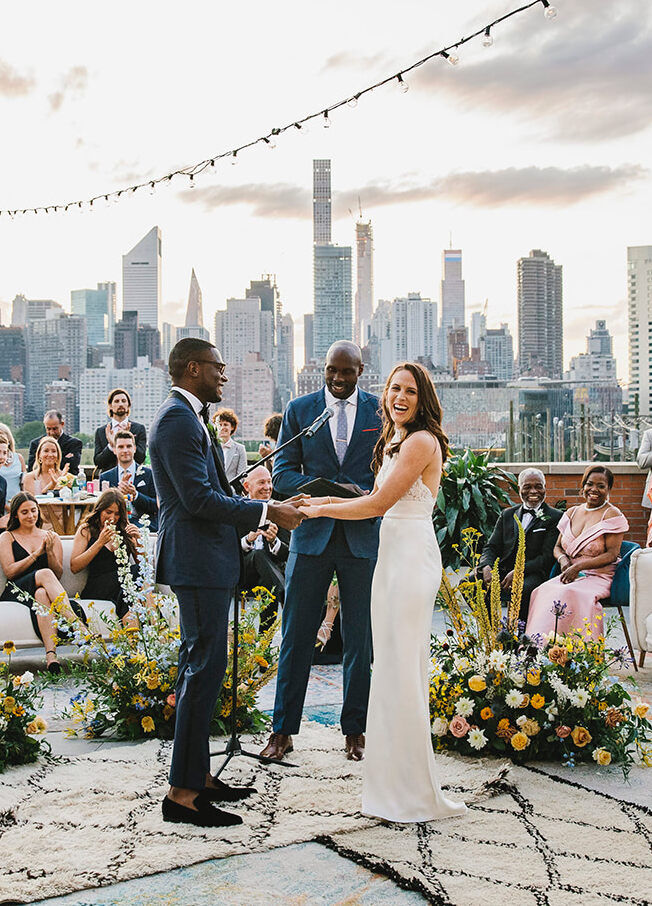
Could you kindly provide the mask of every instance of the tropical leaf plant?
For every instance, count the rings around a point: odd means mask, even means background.
[[[490,452],[475,453],[469,449],[453,455],[446,462],[433,515],[433,521],[444,567],[459,568],[463,560],[462,532],[467,528],[473,528],[479,531],[483,539],[488,538],[503,507],[512,505],[509,490],[517,490],[516,477],[490,461]]]

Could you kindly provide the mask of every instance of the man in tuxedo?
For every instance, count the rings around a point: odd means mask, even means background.
[[[95,433],[94,464],[104,472],[116,467],[117,461],[115,450],[115,436],[118,431],[129,431],[134,435],[136,446],[135,461],[140,464],[144,462],[146,455],[146,430],[144,425],[130,420],[131,398],[125,389],[115,388],[110,393],[107,400],[108,422],[98,427]]]
[[[53,438],[57,441],[62,452],[61,469],[68,463],[70,474],[78,474],[82,452],[82,441],[69,435],[64,432],[65,423],[62,413],[56,410],[50,410],[44,414],[43,420],[46,436]],[[32,440],[29,447],[27,471],[32,471],[34,467],[38,445],[44,436],[41,436]]]
[[[133,433],[126,431],[118,431],[114,438],[114,447],[118,465],[114,468],[100,474],[101,481],[108,481],[110,487],[117,487],[125,498],[129,496],[132,507],[130,522],[139,526],[141,517],[145,515],[149,516],[149,528],[155,533],[158,528],[158,507],[154,482],[151,469],[142,465],[137,465],[134,458],[136,449],[135,439]]]
[[[273,592],[276,600],[265,607],[260,614],[260,628],[265,631],[275,619],[277,611],[277,602],[282,606],[284,599],[285,577],[285,564],[288,558],[290,535],[288,531],[270,522],[266,529],[257,529],[244,535],[240,541],[243,552],[243,577],[240,590],[248,591],[260,585]],[[272,479],[269,471],[264,464],[251,471],[242,483],[249,499],[269,501],[272,495]]]
[[[523,504],[505,509],[498,518],[492,534],[483,549],[477,568],[486,584],[490,584],[493,565],[498,558],[502,590],[505,596],[510,595],[518,543],[518,528],[514,516],[518,517],[525,531],[525,572],[519,619],[526,621],[532,591],[548,579],[554,562],[553,551],[559,534],[557,528],[562,512],[545,504],[545,477],[541,471],[535,468],[525,468],[518,476],[519,494]]]
[[[337,576],[340,594],[343,647],[343,704],[340,721],[348,759],[363,759],[371,661],[370,590],[377,555],[379,520],[342,521],[320,518],[305,521],[292,535],[286,570],[286,587],[283,614],[283,634],[278,673],[272,734],[262,755],[279,759],[292,749],[292,735],[298,732],[322,609],[334,572]],[[381,428],[378,399],[358,388],[357,381],[364,370],[359,347],[349,341],[338,341],[327,351],[324,389],[290,401],[285,411],[278,445],[311,424],[328,405],[334,408],[336,414],[311,438],[304,437],[278,454],[273,469],[274,489],[292,495],[305,483],[321,477],[368,492],[373,488],[372,456]]]
[[[150,456],[159,505],[156,580],[171,586],[178,600],[181,632],[176,699],[176,717],[169,790],[162,804],[163,820],[188,823],[204,827],[241,824],[241,817],[211,806],[211,801],[233,801],[249,794],[251,789],[233,789],[210,775],[209,730],[226,667],[228,614],[234,586],[238,583],[240,571],[240,536],[273,522],[291,530],[303,519],[296,506],[301,500],[283,504],[246,500],[234,495],[225,474],[221,453],[208,428],[209,403],[220,402],[226,377],[222,356],[211,342],[195,338],[184,338],[175,345],[169,356],[169,370],[173,383],[172,391],[156,415],[150,434]]]

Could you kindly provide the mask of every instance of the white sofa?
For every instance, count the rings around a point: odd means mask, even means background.
[[[13,641],[17,648],[29,648],[42,646],[42,642],[34,632],[28,608],[20,603],[8,601],[0,601],[0,643],[6,640]],[[73,541],[73,536],[62,536],[63,558],[63,572],[61,582],[71,598],[81,592],[86,583],[87,573],[86,569],[74,575],[70,569],[70,559]],[[91,630],[108,637],[109,629],[99,615],[100,611],[116,616],[113,602],[97,600],[93,602],[77,598],[87,616]],[[0,566],[0,595],[4,589],[6,584],[6,576]]]
[[[634,646],[640,651],[639,666],[643,667],[647,651],[652,652],[652,548],[643,548],[632,552],[630,563],[630,628]]]

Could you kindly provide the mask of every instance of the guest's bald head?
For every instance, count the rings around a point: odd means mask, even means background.
[[[272,479],[269,471],[263,464],[252,470],[250,474],[243,480],[244,487],[249,497],[255,500],[270,500],[272,492]]]

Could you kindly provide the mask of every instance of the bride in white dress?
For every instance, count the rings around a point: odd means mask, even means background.
[[[302,510],[308,518],[325,516],[341,519],[360,519],[382,516],[378,557],[372,583],[371,610],[374,659],[369,704],[363,780],[362,810],[365,814],[397,822],[420,822],[465,814],[466,805],[448,800],[442,793],[437,776],[430,733],[429,704],[430,639],[433,605],[441,580],[441,558],[431,519],[448,445],[441,427],[441,408],[429,374],[417,363],[397,364],[387,380],[382,399],[383,431],[376,448],[374,462],[376,481],[372,493],[352,501],[338,498],[313,498]]]

